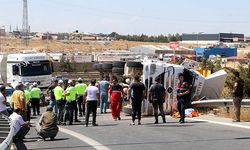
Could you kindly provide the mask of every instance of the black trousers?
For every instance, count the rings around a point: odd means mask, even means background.
[[[63,120],[64,111],[66,102],[65,100],[61,100],[57,101],[58,110],[59,112],[57,116],[58,120],[58,121],[60,124]]]
[[[85,115],[85,104],[83,102],[83,96],[79,96],[77,100],[78,107],[79,115]]]
[[[86,124],[87,126],[89,122],[89,118],[91,111],[93,113],[92,117],[93,116],[92,124],[96,124],[96,120],[97,106],[97,100],[95,101],[87,101],[87,109],[86,120]]]
[[[73,119],[75,116],[75,122],[77,119],[77,105],[76,101],[70,101],[72,102],[68,102],[69,117],[69,123],[72,124],[73,123]]]
[[[136,118],[136,115],[138,115],[138,119],[140,122],[141,118],[141,110],[142,100],[138,99],[132,98],[132,121],[134,122]]]
[[[158,108],[160,112],[162,117],[163,122],[165,122],[166,121],[165,116],[165,114],[163,108],[163,103],[156,101],[152,103],[154,110],[155,121],[158,122]]]
[[[186,106],[185,101],[184,99],[178,99],[177,107],[182,121],[184,121],[185,117],[185,104]]]
[[[24,138],[29,131],[30,129],[31,128],[27,126],[25,127],[21,127],[20,129],[14,137],[14,139],[24,139]]]
[[[38,116],[39,114],[40,116],[40,99],[36,98],[31,98],[31,102],[33,110],[33,115],[36,115],[36,111]]]

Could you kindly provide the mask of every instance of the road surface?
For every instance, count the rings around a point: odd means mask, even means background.
[[[168,116],[166,124],[161,123],[161,118],[159,117],[160,124],[157,125],[153,124],[155,118],[151,117],[142,118],[142,125],[129,126],[131,117],[122,115],[122,121],[113,121],[110,113],[106,114],[98,114],[97,119],[98,127],[84,127],[83,122],[70,126],[60,126],[60,131],[55,141],[43,141],[38,139],[33,126],[23,145],[18,144],[22,149],[37,150],[87,150],[98,149],[103,150],[107,149],[116,150],[151,150],[153,149],[172,150],[245,150],[250,149],[250,123],[232,123],[229,119],[225,119],[212,116],[203,116],[192,119],[187,119],[187,123],[183,124],[179,124],[177,119],[174,119]],[[80,118],[82,122],[85,118]],[[35,122],[36,118],[31,121]]]

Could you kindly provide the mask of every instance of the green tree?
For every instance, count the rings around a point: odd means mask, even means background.
[[[74,70],[73,62],[72,64],[69,60],[70,59],[65,59],[63,56],[59,63],[59,68],[61,72],[73,72]]]
[[[88,72],[88,68],[87,64],[83,64],[82,68],[83,66],[83,72],[86,72],[84,73]]]

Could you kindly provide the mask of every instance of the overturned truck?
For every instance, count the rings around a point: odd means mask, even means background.
[[[170,64],[159,60],[145,59],[141,62],[126,62],[124,66],[124,71],[123,78],[129,78],[135,75],[141,75],[141,80],[145,85],[147,90],[147,94],[146,98],[143,102],[142,111],[143,115],[153,115],[153,110],[152,106],[147,99],[149,93],[148,91],[151,85],[155,82],[155,78],[160,77],[161,81],[165,88],[167,93],[165,98],[164,109],[168,114],[176,110],[177,94],[177,85],[179,81],[178,78],[179,73],[183,73],[186,82],[188,82],[191,87],[191,101],[203,99],[216,99],[220,98],[226,80],[227,74],[223,69],[219,71],[214,73],[207,77],[204,76],[194,69],[194,66],[198,64],[196,62],[190,63],[185,62],[181,65]],[[128,105],[123,107],[123,112],[130,114],[131,112],[131,107],[132,106]]]

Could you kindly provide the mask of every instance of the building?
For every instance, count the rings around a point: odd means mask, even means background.
[[[244,34],[230,33],[220,33],[216,34],[182,34],[182,43],[197,44],[219,44],[220,42],[235,43],[233,42],[237,43],[244,42],[245,38],[244,39]]]
[[[175,50],[169,47],[170,46],[162,45],[156,45],[158,46],[150,45],[141,45],[139,46],[133,47],[129,49],[130,52],[139,54],[144,55],[151,55],[168,54],[172,54],[176,53],[174,54],[185,55],[194,55],[195,53],[196,52],[192,49],[191,49],[181,46],[179,48],[175,49]]]

